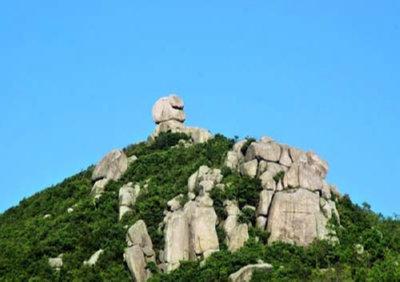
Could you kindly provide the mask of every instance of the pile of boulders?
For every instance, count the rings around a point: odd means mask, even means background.
[[[305,152],[295,148],[280,144],[268,137],[264,137],[257,141],[249,142],[245,139],[236,143],[233,148],[227,155],[225,165],[230,168],[242,174],[252,178],[256,177],[260,179],[263,190],[260,194],[260,200],[257,210],[257,226],[270,232],[269,242],[281,241],[303,245],[307,245],[315,239],[335,239],[326,224],[334,215],[338,221],[339,217],[334,199],[338,194],[336,188],[328,184],[325,180],[328,170],[328,164],[313,152]]]

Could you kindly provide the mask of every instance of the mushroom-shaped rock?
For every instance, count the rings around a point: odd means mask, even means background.
[[[183,110],[184,104],[181,98],[175,95],[171,95],[169,96],[160,98],[154,105],[152,111],[153,120],[157,124],[171,120],[175,120],[183,123],[185,120],[185,114]]]
[[[122,150],[113,150],[104,157],[95,168],[92,175],[92,180],[95,181],[102,179],[114,180],[118,180],[127,169],[128,165],[128,160],[125,154]]]

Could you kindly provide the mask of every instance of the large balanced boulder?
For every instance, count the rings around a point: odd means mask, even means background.
[[[149,138],[150,141],[154,141],[161,133],[169,132],[176,133],[183,133],[190,136],[192,143],[202,143],[206,142],[214,137],[208,130],[196,127],[186,127],[184,124],[186,118],[184,111],[184,104],[181,98],[175,95],[170,95],[170,96],[159,98],[161,99],[157,100],[153,107],[152,113],[153,119],[157,126],[156,127],[154,132]]]
[[[172,120],[184,123],[185,119],[185,114],[183,110],[184,104],[181,98],[175,95],[171,95],[167,97],[163,97],[156,101],[153,107],[152,112],[153,119],[156,124]]]

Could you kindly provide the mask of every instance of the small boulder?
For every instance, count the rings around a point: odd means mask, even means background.
[[[86,265],[90,266],[94,266],[97,262],[100,256],[104,251],[101,249],[97,251],[89,258],[90,259],[86,261],[85,260],[83,264]]]
[[[263,263],[259,264],[254,264],[243,267],[241,269],[234,273],[229,276],[229,281],[234,282],[250,282],[254,271],[256,270],[261,271],[269,271],[272,269],[272,265],[266,263]]]

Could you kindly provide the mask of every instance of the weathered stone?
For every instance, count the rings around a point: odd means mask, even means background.
[[[226,201],[224,202],[226,213],[227,211],[228,216],[225,221],[223,226],[226,234],[226,242],[229,250],[233,252],[237,250],[243,246],[249,237],[247,224],[241,223],[243,224],[238,224],[238,216],[240,212],[236,202],[230,201]]]
[[[323,180],[320,175],[316,170],[315,168],[306,163],[300,163],[299,168],[299,185],[300,187],[309,189],[313,191],[317,190],[321,190],[323,186]]]
[[[281,165],[274,163],[268,163],[267,168],[267,169],[260,177],[261,182],[263,189],[274,190],[276,189],[276,183],[275,179],[274,179],[277,174],[281,172],[286,172],[287,168]]]
[[[242,223],[237,225],[228,236],[229,239],[227,243],[228,247],[228,249],[232,252],[234,252],[243,247],[245,243],[248,239],[249,237],[247,224]]]
[[[137,195],[138,194],[132,186],[132,183],[128,183],[120,188],[119,193],[119,205],[122,206],[133,206],[135,203]],[[140,192],[140,187],[139,190]]]
[[[269,143],[274,142],[274,139],[270,138],[272,137],[267,136],[263,136],[261,137],[259,142],[264,143]]]
[[[327,181],[323,181],[323,187],[322,185],[321,195],[324,199],[328,200],[331,199],[331,190],[330,185],[325,182]]]
[[[307,152],[306,154],[308,159],[308,163],[313,167],[322,178],[325,178],[329,169],[328,163],[320,158],[320,157],[313,152]]]
[[[199,187],[200,195],[202,195],[209,192],[213,189],[214,185],[214,182],[210,180],[204,180],[200,182],[198,186]]]
[[[97,251],[88,259],[90,260],[84,261],[83,265],[84,264],[85,265],[92,266],[96,264],[100,256],[103,252],[103,250],[101,249]]]
[[[225,162],[225,166],[234,170],[236,170],[238,168],[239,162],[239,158],[240,158],[237,152],[233,151],[229,151],[227,154],[227,156]]]
[[[257,227],[263,230],[264,229],[265,229],[267,221],[267,217],[263,216],[258,216],[256,219],[256,227]]]
[[[253,178],[257,175],[258,163],[259,162],[255,159],[252,160],[244,163],[240,166],[240,171],[242,175],[245,175],[250,177]]]
[[[281,148],[278,144],[271,142],[268,143],[252,142],[248,148],[246,153],[245,160],[248,161],[255,159],[262,159],[268,161],[274,162],[278,162],[280,158],[281,154]]]
[[[306,153],[296,148],[291,147],[290,149],[289,147],[289,153],[293,163],[306,162],[307,162],[307,158]]]
[[[118,180],[126,170],[128,166],[128,160],[125,154],[122,150],[113,150],[104,157],[95,168],[92,175],[92,180],[95,181],[105,178],[111,180]]]
[[[289,243],[293,243],[304,246],[310,244],[314,239],[319,238],[319,233],[323,233],[325,226],[317,225],[317,218],[323,216],[320,210],[319,195],[308,190],[299,188],[293,191],[286,191],[276,192],[273,198],[269,212],[267,228],[268,232],[270,232],[269,243],[276,241],[281,241]],[[317,230],[318,227],[320,231]]]
[[[104,179],[98,180],[94,183],[93,188],[92,186],[91,194],[97,196],[95,195],[100,195],[104,192],[105,188],[109,181],[109,179],[105,178]]]
[[[208,130],[200,128],[194,127],[187,127],[184,132],[185,133],[190,136],[194,143],[196,144],[200,143],[204,143],[208,141],[213,138],[213,136]]]
[[[128,206],[119,206],[119,220],[121,220],[125,214],[132,211],[132,208]]]
[[[134,245],[138,245],[142,248],[146,247],[146,246],[151,248],[153,247],[151,239],[147,231],[146,223],[142,220],[138,220],[135,224],[130,227],[127,233],[127,236],[128,246]]]
[[[63,265],[62,255],[59,256],[55,258],[49,258],[48,261],[50,267],[55,269],[55,270],[59,271]]]
[[[298,163],[294,163],[285,174],[283,180],[283,184],[284,188],[295,188],[299,187],[299,167]]]
[[[265,263],[261,264],[258,264],[248,265],[242,268],[229,276],[229,280],[232,282],[247,282],[251,281],[252,275],[255,270],[260,271],[269,271],[272,269],[272,265]]]
[[[290,167],[292,163],[292,159],[290,158],[289,149],[287,146],[282,146],[282,152],[280,158],[279,163],[285,166]]]
[[[204,194],[197,197],[196,200],[195,200],[198,207],[212,207],[213,205],[213,201],[209,195],[208,194]]]
[[[190,219],[190,246],[193,248],[193,252],[197,255],[203,254],[205,252],[211,250],[219,250],[219,246],[217,234],[215,229],[217,218],[214,208],[210,207],[200,207],[196,206],[191,212]]]
[[[198,170],[189,177],[188,182],[188,190],[189,192],[193,192],[201,190],[201,188],[205,188],[207,190],[212,189],[215,185],[220,183],[223,177],[220,170],[218,169],[212,169],[206,166],[200,166]],[[203,182],[202,186],[204,186],[205,187],[200,187],[199,183],[201,183]],[[209,192],[204,190],[203,192]],[[202,181],[207,181],[209,182],[204,182]]]
[[[183,101],[179,97],[175,95],[171,95],[171,96],[160,98],[154,105],[152,110],[152,114],[154,122],[158,124],[166,121],[175,120],[183,123],[185,120],[185,114],[183,110],[184,106]]]
[[[259,160],[258,167],[258,175],[262,175],[268,168],[268,163],[266,161],[262,160],[260,162]]]
[[[168,200],[167,205],[171,211],[175,211],[181,208],[181,200],[183,197],[182,193],[181,195],[179,195],[175,197],[169,201]]]
[[[147,264],[143,253],[139,245],[134,245],[125,249],[124,257],[130,271],[136,282],[143,282],[147,280],[148,276],[146,270],[146,266]]]
[[[167,270],[170,271],[178,267],[180,261],[189,259],[189,225],[188,220],[186,214],[181,210],[179,210],[168,214],[165,220],[166,222],[166,226],[164,230],[165,245],[163,261],[167,264]]]
[[[259,204],[257,210],[257,216],[260,215],[267,216],[269,210],[273,195],[274,195],[274,191],[267,190],[263,190],[260,194],[260,199]]]

